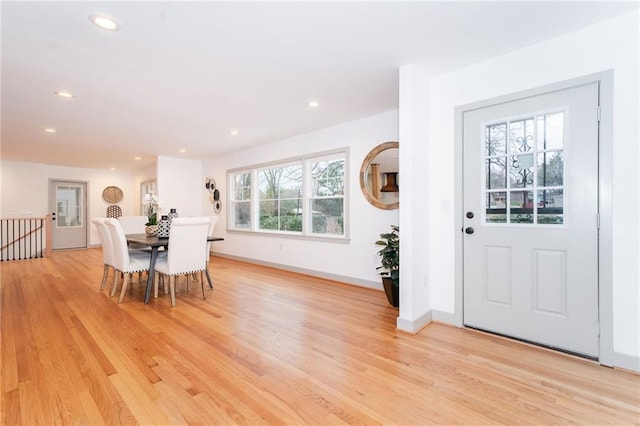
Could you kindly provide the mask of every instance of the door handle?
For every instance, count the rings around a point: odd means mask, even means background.
[[[465,233],[470,235],[474,233],[475,231],[473,227],[468,227],[465,229]]]

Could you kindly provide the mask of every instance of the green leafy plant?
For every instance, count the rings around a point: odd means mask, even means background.
[[[399,288],[399,226],[391,225],[392,231],[393,232],[380,234],[380,240],[376,241],[376,245],[383,246],[378,252],[381,258],[381,266],[376,268],[380,276],[384,278],[390,278],[393,285]]]

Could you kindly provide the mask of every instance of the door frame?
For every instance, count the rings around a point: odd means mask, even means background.
[[[59,178],[48,178],[47,201],[47,208],[50,215],[51,213],[53,200],[51,198],[51,193],[52,183],[57,181],[77,183],[84,184],[86,189],[85,200],[85,206],[84,219],[86,226],[86,243],[84,248],[87,248],[91,246],[91,224],[89,218],[91,217],[90,212],[90,182],[86,180],[71,179]],[[50,243],[53,245],[53,242]]]
[[[531,89],[455,107],[454,127],[454,210],[455,214],[454,227],[455,242],[454,301],[454,324],[459,327],[463,327],[464,314],[463,293],[464,289],[463,256],[463,165],[463,116],[466,112],[499,104],[588,84],[599,83],[600,116],[598,149],[599,153],[598,166],[598,209],[600,220],[600,226],[598,240],[598,290],[599,324],[599,361],[602,365],[613,366],[613,279],[612,258],[613,210],[612,205],[613,183],[613,71],[609,70]]]

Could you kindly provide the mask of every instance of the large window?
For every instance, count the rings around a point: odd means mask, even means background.
[[[288,235],[317,236],[337,238],[346,237],[345,220],[345,200],[347,152],[340,151],[287,160],[283,162],[256,166],[228,172],[229,192],[232,196],[229,206],[229,229],[236,230],[258,232],[283,233]]]

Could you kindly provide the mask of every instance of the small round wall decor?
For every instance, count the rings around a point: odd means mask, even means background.
[[[120,202],[123,198],[123,191],[119,188],[115,186],[107,186],[102,193],[103,200],[110,204],[116,204]]]

